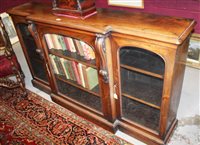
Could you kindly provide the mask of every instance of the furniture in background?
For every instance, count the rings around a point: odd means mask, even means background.
[[[195,25],[194,20],[148,14],[136,13],[99,9],[97,14],[90,17],[85,20],[54,16],[50,5],[44,5],[37,3],[27,3],[27,4],[13,8],[8,11],[13,20],[28,63],[33,76],[33,84],[43,90],[48,90],[51,96],[53,101],[105,128],[110,131],[114,132],[119,129],[149,144],[165,144],[168,140],[170,136],[177,124],[176,117],[180,96],[190,35]]]
[[[0,49],[1,53],[0,58],[0,87],[5,87],[9,89],[14,89],[12,88],[20,87],[22,91],[22,95],[25,96],[26,94],[26,92],[24,80],[24,75],[19,64],[15,54],[12,47],[9,37],[1,18],[0,19]],[[13,77],[12,76],[16,78],[16,81],[13,80],[9,77]]]

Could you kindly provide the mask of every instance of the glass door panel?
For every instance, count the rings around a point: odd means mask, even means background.
[[[151,52],[147,51],[143,49],[132,47],[123,47],[120,51],[120,67],[121,79],[122,111],[122,117],[129,120],[154,130],[158,130],[159,125],[160,111],[163,87],[164,65],[164,61],[157,55]]]
[[[140,73],[133,71],[131,71],[127,69],[121,68],[121,80],[122,94],[126,94],[137,98],[145,101],[152,104],[159,106],[161,105],[161,100],[163,84],[163,81],[160,79],[153,77]]]
[[[158,74],[163,75],[164,73],[164,63],[162,58],[155,54],[149,51],[146,51],[146,50],[133,47],[123,47],[125,48],[121,49],[120,54],[121,61],[119,62],[123,65],[127,65],[130,66],[147,71]]]
[[[159,129],[159,122],[160,112],[159,110],[148,106],[133,100],[133,99],[128,98],[124,96],[122,96],[122,111],[123,117],[127,119],[132,121],[149,128],[158,131]]]
[[[49,84],[47,74],[46,76],[46,72],[44,62],[41,58],[39,54],[36,51],[37,47],[35,43],[34,39],[31,35],[28,29],[28,28],[27,24],[24,24],[22,23],[17,25],[20,31],[24,44],[25,45],[31,67],[33,72],[32,72],[34,76],[32,77],[36,77],[42,80],[47,84]]]

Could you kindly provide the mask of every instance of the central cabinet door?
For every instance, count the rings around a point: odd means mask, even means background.
[[[61,97],[79,106],[94,112],[97,114],[103,115],[102,95],[103,95],[101,91],[102,87],[102,83],[99,79],[98,71],[99,69],[99,61],[95,49],[95,41],[96,37],[95,34],[68,29],[66,27],[63,31],[62,29],[50,28],[46,26],[40,26],[38,27],[40,34],[45,50],[46,54],[46,58],[48,62],[51,73],[53,77],[51,78],[53,83],[53,94]]]

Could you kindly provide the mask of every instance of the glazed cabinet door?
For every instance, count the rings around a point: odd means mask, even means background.
[[[163,88],[164,63],[161,57],[156,54],[141,48],[131,47],[123,47],[119,50],[120,70],[121,102],[121,106],[122,110],[121,113],[121,117],[125,119],[156,131],[159,131],[159,127],[160,113],[161,103]]]
[[[166,132],[166,126],[168,110],[169,104],[168,99],[170,95],[170,88],[171,79],[167,79],[173,74],[172,68],[173,70],[174,59],[170,59],[170,57],[175,58],[175,53],[167,48],[163,45],[158,45],[152,41],[148,41],[137,38],[132,38],[127,37],[126,39],[117,34],[113,34],[113,39],[112,48],[114,77],[115,91],[118,97],[116,100],[117,116],[119,120],[119,129],[125,130],[129,132],[134,133],[141,137],[146,133],[147,133],[146,137],[150,139],[154,136],[161,138]],[[139,127],[140,132],[136,132]],[[166,69],[170,70],[172,71],[166,71]]]
[[[46,92],[50,92],[49,81],[47,73],[47,71],[43,56],[42,55],[41,56],[42,52],[41,48],[38,48],[38,46],[34,38],[29,30],[29,25],[25,20],[24,18],[15,16],[13,19],[19,38],[24,53],[30,69],[33,79],[32,81],[33,85]]]
[[[42,24],[36,24],[38,29],[42,44],[45,50],[45,57],[50,69],[51,77],[53,83],[52,98],[54,101],[72,110],[74,109],[78,114],[81,111],[87,114],[88,110],[97,116],[108,119],[110,118],[108,112],[109,104],[106,98],[109,94],[108,87],[107,88],[108,83],[104,83],[105,79],[99,72],[101,68],[102,62],[104,58],[100,59],[99,51],[95,48],[96,34],[71,29],[67,28],[59,27]],[[70,106],[75,103],[74,107]]]

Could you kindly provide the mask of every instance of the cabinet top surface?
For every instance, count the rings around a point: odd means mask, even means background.
[[[181,18],[165,16],[161,16],[153,14],[143,13],[133,13],[122,11],[118,11],[102,9],[98,9],[97,14],[94,15],[84,20],[80,19],[76,19],[58,16],[56,16],[52,13],[52,9],[51,5],[46,4],[34,3],[27,3],[13,8],[8,11],[9,14],[17,15],[27,17],[28,20],[56,25],[61,26],[78,29],[95,33],[99,33],[104,34],[110,31],[118,33],[131,35],[165,42],[177,44],[181,44],[190,33],[193,29],[195,25],[195,21],[190,19]],[[60,19],[58,22],[58,17]]]

